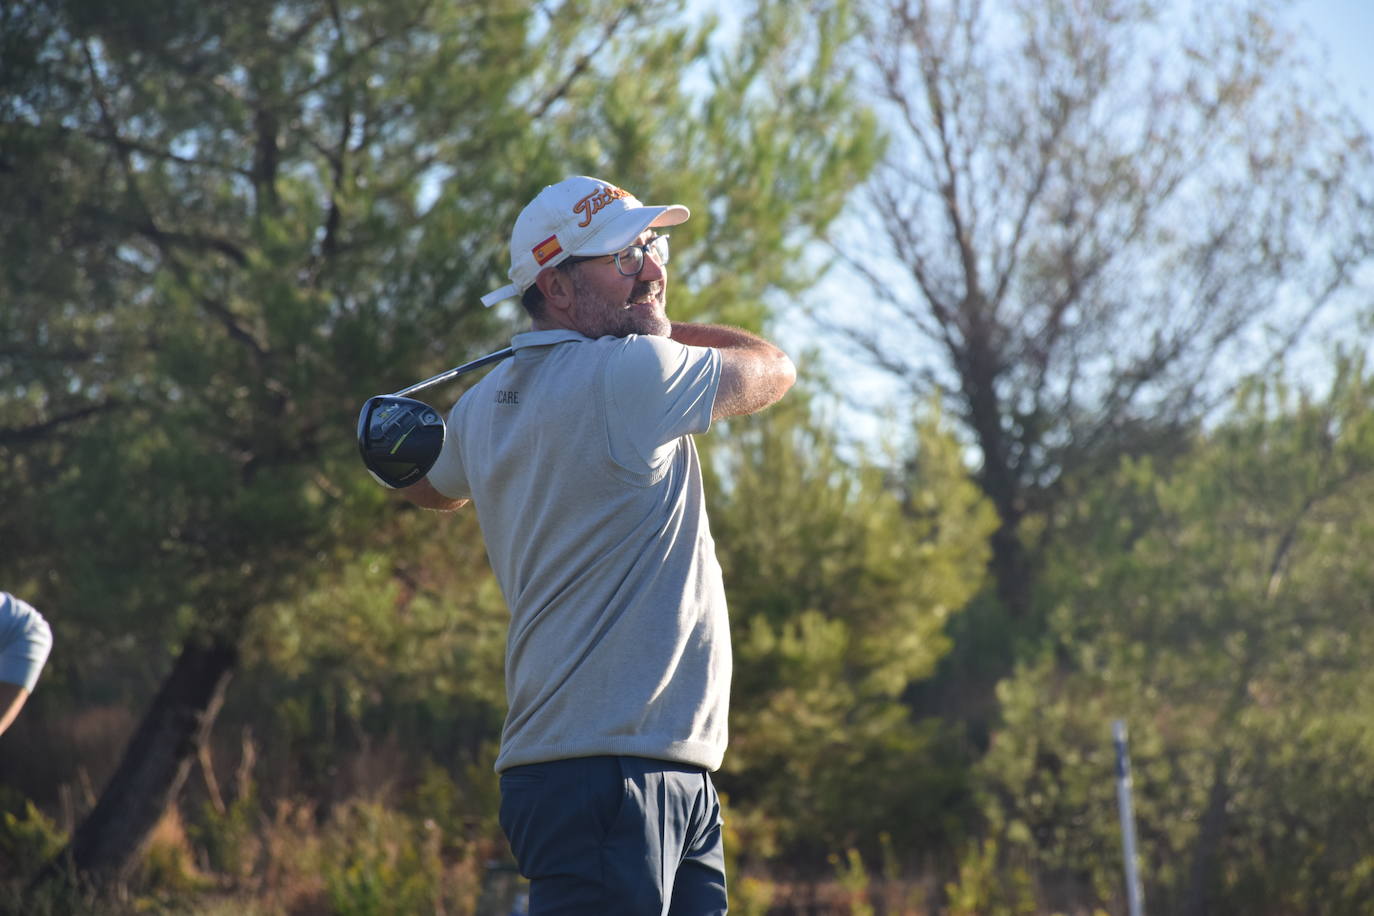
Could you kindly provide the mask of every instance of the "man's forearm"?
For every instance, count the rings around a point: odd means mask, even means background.
[[[742,329],[727,326],[676,322],[672,322],[671,339],[683,344],[721,349],[756,348],[776,349],[772,344],[760,337]]]
[[[5,731],[18,715],[28,696],[28,692],[23,686],[6,682],[0,680],[0,735]]]
[[[755,412],[779,400],[794,383],[796,376],[795,366],[783,351],[768,341],[744,330],[723,326],[690,324],[673,322],[671,338],[684,345],[713,348],[721,352],[721,376],[712,410],[713,420]]]
[[[427,478],[423,478],[419,481],[398,491],[407,500],[422,508],[438,511],[454,511],[468,504],[468,499],[454,499],[443,494],[434,487]]]

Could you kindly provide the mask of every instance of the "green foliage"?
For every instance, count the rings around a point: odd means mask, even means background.
[[[869,845],[885,830],[904,848],[931,843],[952,826],[945,819],[962,793],[959,764],[937,721],[913,722],[901,698],[909,683],[929,675],[947,645],[940,629],[981,583],[992,514],[958,464],[958,447],[934,418],[923,428],[921,470],[905,503],[875,468],[851,466],[837,454],[835,436],[803,397],[794,395],[772,410],[713,434],[709,451],[711,516],[731,605],[735,658],[730,751],[721,781],[739,806],[773,813],[773,817],[750,817],[761,849],[776,844],[785,854],[822,857],[832,849]]]
[[[216,872],[241,880],[249,876],[256,865],[262,847],[256,834],[260,821],[260,803],[256,791],[251,791],[227,804],[222,813],[208,802],[201,807],[200,818],[188,828],[189,837],[203,852],[207,866]]]
[[[5,571],[37,580],[45,609],[61,610],[74,649],[94,636],[120,632],[165,655],[193,628],[236,635],[251,610],[298,597],[332,567],[320,555],[371,537],[359,511],[377,503],[352,449],[352,416],[363,397],[452,359],[455,338],[468,353],[493,340],[494,323],[473,301],[503,246],[489,234],[499,203],[432,221],[420,201],[440,176],[459,182],[517,147],[527,125],[510,115],[505,95],[520,76],[527,16],[518,4],[180,4],[145,30],[142,4],[31,3],[33,39],[42,49],[26,78],[50,85],[3,127],[16,155],[1,180],[27,206],[0,216],[6,250],[31,250],[34,269],[4,274],[5,330],[36,345],[7,362],[0,399],[0,456],[11,471],[3,486],[19,549],[4,556]],[[502,194],[507,172],[483,175],[481,194]],[[454,270],[454,245],[467,250],[463,270]]]
[[[1366,818],[1349,816],[1374,798],[1374,748],[1364,724],[1371,685],[1369,592],[1374,566],[1359,549],[1374,523],[1374,390],[1360,363],[1346,363],[1324,400],[1295,397],[1279,386],[1257,387],[1244,397],[1235,417],[1199,440],[1175,467],[1130,460],[1076,504],[1074,547],[1057,554],[1048,581],[1056,599],[1051,650],[1020,667],[1000,691],[1005,721],[980,769],[990,823],[1031,852],[1039,868],[1106,906],[1121,882],[1109,727],[1116,716],[1129,720],[1146,898],[1169,912],[1197,903],[1217,913],[1362,912],[1371,892],[1367,850],[1374,838]]]
[[[25,916],[68,916],[75,913],[99,913],[103,916],[127,916],[135,911],[131,906],[122,907],[102,902],[98,904],[91,896],[73,887],[48,883],[35,890],[28,889],[23,880],[11,883],[0,884],[0,912],[11,913],[21,913]]]
[[[162,821],[152,835],[147,847],[143,850],[137,871],[137,888],[146,888],[149,898],[171,902],[174,909],[182,905],[185,901],[214,888],[214,880],[200,871],[193,859],[193,853],[178,816],[174,814]]]
[[[67,837],[54,821],[37,808],[31,800],[24,799],[22,816],[6,809],[0,817],[0,853],[3,857],[5,875],[22,878],[29,876],[39,867],[50,861],[65,845]]]
[[[324,846],[322,872],[332,912],[345,916],[405,916],[416,913],[442,911],[441,890],[442,865],[437,844],[438,834],[431,822],[413,822],[377,804],[358,803],[339,813]]]
[[[299,600],[273,607],[249,640],[253,661],[300,687],[331,690],[339,695],[354,717],[384,697],[391,703],[425,702],[445,705],[460,698],[470,705],[504,710],[501,676],[507,611],[486,565],[474,514],[468,513],[450,517],[424,516],[414,511],[398,517],[389,529],[396,534],[389,551],[370,551],[347,558],[334,580]]]
[[[37,888],[29,887],[30,880],[37,870],[53,861],[69,840],[66,833],[31,801],[10,787],[0,787],[0,873],[0,913],[22,913],[26,916],[61,916],[65,914],[89,911],[89,901],[77,887],[65,887],[51,881]]]
[[[766,880],[750,875],[745,875],[738,878],[731,878],[729,887],[730,903],[730,911],[743,916],[767,916],[774,898],[775,890],[771,883]]]
[[[950,916],[1031,916],[1037,912],[1033,881],[1026,866],[1005,863],[997,840],[970,840],[958,864],[958,879],[946,884],[945,890]]]
[[[722,830],[726,875],[732,909],[757,916],[765,916],[773,900],[775,888],[766,878],[747,873],[742,867],[742,859],[766,860],[776,855],[777,849],[770,842],[771,834],[769,817],[763,812],[737,809],[732,803],[728,792],[722,790],[720,794],[723,826]]]
[[[829,860],[836,873],[839,886],[847,893],[851,916],[873,916],[875,910],[868,900],[869,874],[858,849],[851,848],[847,850],[842,858],[837,852],[830,855]]]

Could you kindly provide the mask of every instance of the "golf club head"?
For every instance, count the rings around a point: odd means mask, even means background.
[[[364,464],[379,482],[393,489],[406,487],[422,479],[436,461],[445,440],[445,425],[441,414],[431,406],[411,398],[392,395],[381,395],[370,398],[363,407],[358,421],[358,444]]]

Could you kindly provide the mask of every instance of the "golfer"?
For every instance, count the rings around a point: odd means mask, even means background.
[[[0,735],[5,732],[18,715],[28,697],[34,689],[52,646],[51,631],[45,619],[30,605],[6,592],[0,592]]]
[[[501,773],[501,823],[522,872],[530,881],[530,914],[716,915],[727,911],[719,800],[709,775],[720,766],[726,743],[731,654],[723,583],[705,511],[701,471],[693,439],[718,419],[757,411],[779,400],[796,379],[793,363],[779,348],[734,328],[670,322],[666,314],[668,239],[663,230],[689,218],[685,206],[648,206],[609,182],[578,175],[543,189],[517,218],[511,238],[511,284],[482,298],[486,305],[519,295],[534,328],[513,338],[514,355],[466,393],[452,409],[444,448],[425,479],[401,491],[422,507],[447,511],[474,502],[491,562],[511,611],[505,668],[508,709],[496,769]]]

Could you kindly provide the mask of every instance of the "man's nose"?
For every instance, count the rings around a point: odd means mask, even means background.
[[[663,279],[665,272],[663,265],[650,253],[646,252],[642,269],[637,279],[641,282],[655,282]]]

